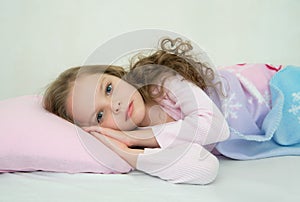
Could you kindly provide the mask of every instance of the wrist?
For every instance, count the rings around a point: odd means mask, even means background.
[[[158,142],[157,142],[153,132],[152,129],[143,129],[141,130],[127,131],[128,133],[129,138],[130,136],[129,145],[131,147],[142,147],[155,148],[159,147],[159,146]]]
[[[117,153],[121,156],[120,157],[122,158],[126,161],[134,168],[136,168],[137,161],[138,157],[138,155],[144,153],[144,150],[142,149],[134,149],[129,148],[125,149]]]

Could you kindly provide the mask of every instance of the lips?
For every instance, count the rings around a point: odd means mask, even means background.
[[[126,114],[126,120],[132,116],[133,108],[133,101],[131,101],[128,107]]]

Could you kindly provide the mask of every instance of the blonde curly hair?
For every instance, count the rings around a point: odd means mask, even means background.
[[[150,55],[146,54],[140,53],[133,57],[130,64],[129,73],[125,75],[125,80],[138,88],[145,101],[150,101],[160,96],[163,92],[153,94],[151,88],[151,84],[156,83],[157,78],[164,77],[163,81],[171,75],[180,74],[185,79],[193,83],[208,93],[209,89],[220,93],[221,83],[216,81],[216,75],[212,66],[206,61],[201,61],[197,59],[197,56],[192,53],[193,47],[189,41],[185,41],[180,38],[173,39],[165,38],[160,41],[160,48]]]

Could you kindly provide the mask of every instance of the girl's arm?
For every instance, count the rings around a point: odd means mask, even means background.
[[[203,185],[213,182],[217,175],[219,167],[219,163],[218,159],[199,144],[191,143],[187,143],[164,149],[158,148],[150,149],[146,148],[143,153],[139,154],[137,161],[136,169],[140,170],[153,176],[156,176],[167,181],[174,183],[199,184]]]
[[[102,142],[126,161],[134,168],[153,176],[156,176],[164,180],[174,183],[201,184],[207,184],[212,182],[217,176],[219,165],[218,159],[206,150],[201,145],[190,143],[192,144],[184,144],[176,146],[172,148],[161,149],[159,148],[152,149],[146,148],[145,150],[139,149],[131,149],[125,144],[113,138],[108,137],[96,132],[92,132],[90,133]]]
[[[180,109],[181,113],[178,121],[168,123],[154,126],[152,128],[155,137],[161,148],[166,148],[170,146],[174,146],[186,143],[196,143],[200,145],[208,145],[226,140],[229,136],[229,127],[223,115],[218,108],[203,90],[197,86],[179,76],[175,76],[166,80],[164,87],[165,89],[165,95],[161,102],[162,107],[168,108],[169,107],[168,103],[173,103],[171,108]]]

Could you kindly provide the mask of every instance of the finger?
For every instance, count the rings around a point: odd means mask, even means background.
[[[103,129],[102,134],[104,135],[110,139],[118,140],[118,141],[123,143],[129,146],[128,138],[127,137],[123,132],[109,129],[105,129],[105,132]]]
[[[95,131],[93,132],[103,133],[103,128],[102,128],[99,126],[91,126],[87,127],[83,127],[81,128],[87,132],[90,132]]]
[[[88,127],[89,133],[93,132],[97,132],[108,137],[115,139],[127,145],[127,146],[131,146],[131,143],[129,141],[127,137],[123,132],[116,130],[105,128],[104,128],[97,126],[90,126],[92,127]]]
[[[107,139],[108,141],[107,137],[97,132],[92,131],[92,132],[89,133],[99,140],[104,143],[106,143],[108,142]]]
[[[103,137],[103,135],[97,132],[91,131],[90,134],[97,138],[99,138]]]
[[[95,126],[85,126],[87,127],[82,127],[82,129],[88,132],[93,131],[95,130]]]
[[[121,142],[117,140],[107,136],[100,134],[96,132],[92,132],[89,134],[91,134],[104,144],[108,147],[114,151],[120,150],[122,148],[126,148],[126,146]]]

